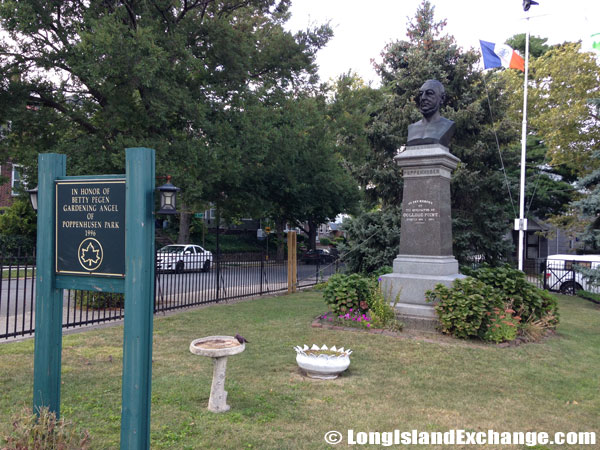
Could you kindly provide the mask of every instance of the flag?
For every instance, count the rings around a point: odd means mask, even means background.
[[[592,39],[592,47],[595,49],[600,51],[600,33],[596,33],[596,34],[591,35]]]
[[[496,44],[480,40],[480,44],[484,63],[484,68],[486,69],[499,67],[512,68],[524,71],[524,60],[517,52],[507,45],[501,44]]]

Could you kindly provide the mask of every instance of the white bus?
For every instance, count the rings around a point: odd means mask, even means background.
[[[582,289],[596,293],[600,293],[600,288],[591,286],[583,275],[573,270],[573,266],[577,265],[588,268],[596,269],[600,269],[600,255],[582,255],[558,254],[548,256],[546,261],[545,272],[545,287],[550,290],[573,295],[578,290]]]

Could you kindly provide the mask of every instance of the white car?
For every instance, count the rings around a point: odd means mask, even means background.
[[[157,252],[156,259],[157,265],[156,267],[157,271],[173,271],[176,273],[182,273],[185,271],[198,271],[209,272],[213,259],[212,253],[197,245],[174,244],[163,247]]]
[[[569,294],[573,295],[578,290],[587,290],[596,293],[600,293],[598,288],[590,285],[582,274],[572,269],[575,265],[595,269],[600,269],[600,255],[580,255],[558,254],[547,257],[545,268],[545,285],[549,290],[558,291],[565,294]]]

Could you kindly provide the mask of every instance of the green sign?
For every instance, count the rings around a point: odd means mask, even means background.
[[[124,179],[105,180],[91,179],[90,180],[56,181],[56,259],[55,266],[57,274],[68,274],[102,276],[117,276],[121,277],[125,275],[125,204],[126,184]]]
[[[202,219],[204,217],[204,213],[195,213],[194,216],[195,218]]]

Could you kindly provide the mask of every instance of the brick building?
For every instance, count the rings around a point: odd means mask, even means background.
[[[13,188],[15,184],[20,182],[20,179],[18,171],[14,169],[13,165],[9,162],[5,162],[7,163],[0,164],[0,180],[6,180],[6,182],[0,184],[0,208],[11,206],[15,197],[13,194]]]

